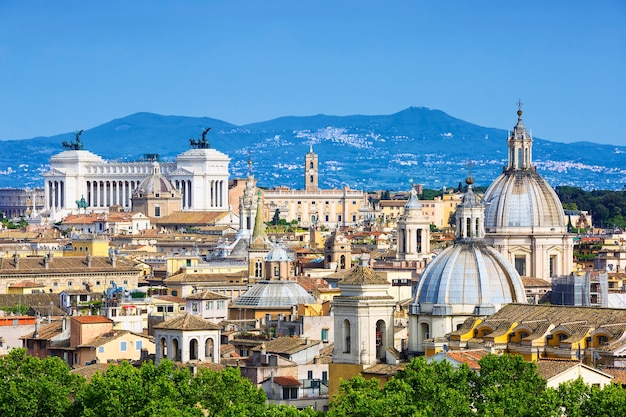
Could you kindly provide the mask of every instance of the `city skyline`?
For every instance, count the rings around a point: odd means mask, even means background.
[[[373,1],[304,3],[235,1],[227,4],[192,1],[181,4],[112,1],[104,5],[65,1],[58,3],[8,1],[0,5],[0,81],[3,87],[0,103],[0,140],[48,136],[96,126],[136,112],[215,118],[239,125],[268,120],[281,116],[391,114],[413,105],[442,110],[454,117],[486,127],[509,129],[518,98],[524,102],[524,119],[537,137],[560,142],[588,141],[626,146],[626,139],[621,130],[621,118],[625,111],[626,71],[626,5],[616,0],[595,4],[580,1],[541,3],[536,1],[509,4],[398,1],[382,5]]]

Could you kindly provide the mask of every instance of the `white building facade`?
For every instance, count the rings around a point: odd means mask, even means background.
[[[56,219],[78,210],[78,202],[83,198],[88,205],[87,210],[94,212],[108,212],[109,206],[118,205],[125,211],[131,210],[131,199],[133,192],[145,178],[152,174],[153,161],[124,162],[108,161],[86,150],[80,149],[68,149],[50,158],[50,170],[44,173],[44,212]],[[229,209],[228,200],[229,156],[214,149],[199,146],[191,149],[177,156],[174,162],[160,162],[161,173],[169,179],[182,196],[182,211],[225,211]]]

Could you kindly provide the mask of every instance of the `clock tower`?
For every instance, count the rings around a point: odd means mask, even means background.
[[[311,144],[310,150],[305,157],[305,191],[318,191],[318,155],[313,152]]]

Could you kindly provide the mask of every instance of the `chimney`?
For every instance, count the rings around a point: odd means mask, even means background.
[[[35,318],[35,328],[32,337],[34,338],[38,338],[39,336],[39,321],[37,315]]]
[[[49,269],[50,259],[50,254],[46,254],[43,259],[44,267],[45,269]]]

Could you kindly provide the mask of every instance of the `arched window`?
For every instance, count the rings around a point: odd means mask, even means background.
[[[343,332],[343,352],[346,353],[350,353],[351,351],[351,335],[350,337],[351,329],[351,325],[349,320],[345,319],[343,323],[342,334]]]
[[[311,170],[312,169],[314,168],[314,162],[312,161],[310,161],[310,166],[309,164]]]
[[[214,342],[212,338],[207,338],[205,342],[205,359],[210,362],[214,362],[214,357],[213,352],[214,346]]]
[[[161,338],[160,343],[161,358],[167,358],[167,352],[168,354],[167,347],[167,342],[165,338]]]
[[[177,340],[175,337],[172,341],[173,354],[172,357],[173,361],[178,362],[182,361],[181,360],[181,355],[178,338]]]
[[[255,262],[255,272],[254,276],[258,278],[261,278],[263,273],[263,263],[260,259]]]
[[[197,360],[198,358],[198,341],[195,339],[191,339],[189,343],[189,359],[192,360]]]
[[[387,347],[385,341],[386,340],[385,329],[386,326],[384,320],[378,320],[376,324],[376,358],[378,362],[383,362],[386,357],[386,349]]]
[[[340,269],[346,269],[346,259],[345,255],[341,255],[340,260]]]
[[[464,237],[471,237],[472,235],[471,230],[472,232],[471,222],[471,218],[468,217],[466,220],[466,236]]]

